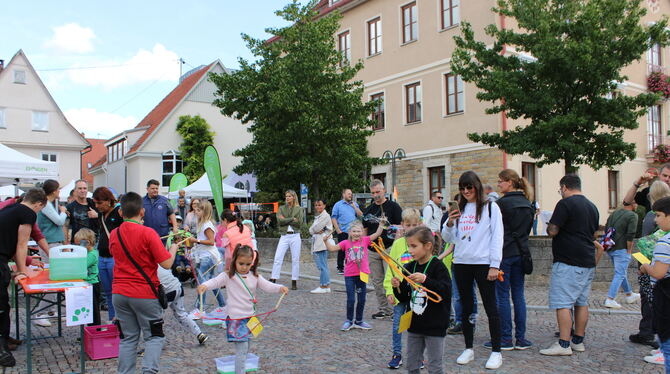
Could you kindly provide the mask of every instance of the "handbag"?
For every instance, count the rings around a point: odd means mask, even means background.
[[[531,254],[527,247],[523,247],[520,242],[520,241],[516,232],[511,232],[514,238],[521,253],[522,259],[522,269],[524,274],[528,275],[533,272],[533,263]]]
[[[163,309],[167,309],[168,305],[168,301],[163,284],[159,284],[157,288],[156,288],[151,280],[141,267],[133,258],[130,254],[125,245],[122,239],[120,232],[120,226],[117,230],[117,236],[120,243],[125,253],[128,258],[133,264],[144,278],[149,285],[152,291],[156,297],[159,303]]]

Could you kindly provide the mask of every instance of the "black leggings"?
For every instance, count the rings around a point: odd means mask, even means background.
[[[495,288],[495,281],[488,281],[487,278],[489,269],[489,265],[454,264],[454,275],[460,296],[462,308],[461,319],[466,348],[473,348],[473,326],[470,322],[470,316],[473,311],[473,303],[474,298],[472,284],[476,281],[489,322],[489,326],[491,337],[492,348],[493,352],[501,352],[501,326],[497,306]]]

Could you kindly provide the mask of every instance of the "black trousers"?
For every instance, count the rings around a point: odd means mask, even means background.
[[[495,288],[495,281],[488,281],[487,278],[489,269],[489,265],[454,264],[453,270],[455,279],[461,299],[462,310],[461,317],[463,332],[466,348],[473,348],[473,326],[470,322],[470,316],[473,311],[474,296],[472,287],[473,281],[476,281],[489,322],[489,327],[493,352],[501,352],[501,325],[497,307]]]
[[[10,314],[10,308],[8,288],[9,288],[11,280],[11,271],[6,260],[4,259],[0,259],[0,335],[4,338],[10,337],[10,329],[11,325]]]
[[[650,280],[648,275],[639,276],[640,283],[641,307],[641,313],[642,317],[639,323],[639,335],[648,338],[653,339],[655,335],[655,331],[653,327],[653,313],[652,300],[650,300],[650,294],[649,290],[644,288],[651,288]]]
[[[337,267],[338,271],[343,271],[344,267],[345,256],[345,252],[343,251],[338,251],[337,254]],[[340,242],[348,239],[348,233],[343,232],[339,234],[337,234],[337,238],[338,242]]]
[[[93,288],[93,323],[88,326],[97,326],[102,324],[101,321],[100,305],[101,295],[101,286],[100,282],[92,284]]]

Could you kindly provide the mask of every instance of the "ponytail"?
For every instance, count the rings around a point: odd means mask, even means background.
[[[513,188],[518,190],[522,190],[524,195],[529,201],[533,201],[533,193],[530,187],[529,183],[526,179],[519,176],[517,172],[511,169],[504,169],[498,175],[502,180],[511,182]]]
[[[244,227],[242,223],[242,219],[238,216],[237,216],[233,210],[229,209],[224,209],[220,217],[222,220],[226,220],[228,223],[235,222],[238,227],[240,231],[240,233],[242,233]]]

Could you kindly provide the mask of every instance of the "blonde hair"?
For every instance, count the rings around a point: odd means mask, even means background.
[[[74,240],[75,242],[79,242],[82,240],[86,240],[88,243],[87,249],[90,250],[92,249],[95,243],[95,233],[91,230],[87,228],[80,228],[74,236]]]
[[[201,230],[205,223],[209,222],[213,222],[212,218],[213,214],[213,209],[211,203],[206,199],[201,200],[198,208],[202,211],[202,216],[198,218],[197,227],[199,232]]]
[[[417,223],[421,223],[421,215],[419,210],[415,208],[407,208],[402,211],[402,222],[405,223],[409,221],[415,222]]]
[[[348,231],[349,231],[348,235],[348,239],[351,240],[351,232],[353,228],[359,228],[362,232],[364,228],[362,222],[357,220],[354,221],[350,223]]]
[[[651,184],[649,191],[648,197],[652,206],[656,201],[664,197],[670,196],[670,187],[664,182],[657,180]]]
[[[289,206],[292,207],[296,206],[300,203],[298,203],[298,198],[297,194],[294,190],[288,189],[290,190],[286,190],[285,195],[288,194],[292,195],[293,199],[293,203]],[[287,203],[286,205],[288,206],[289,204]]]
[[[505,181],[511,182],[513,188],[518,190],[522,190],[525,196],[528,200],[532,201],[534,196],[528,181],[524,178],[520,177],[516,171],[511,169],[504,169],[498,174],[499,178]]]

